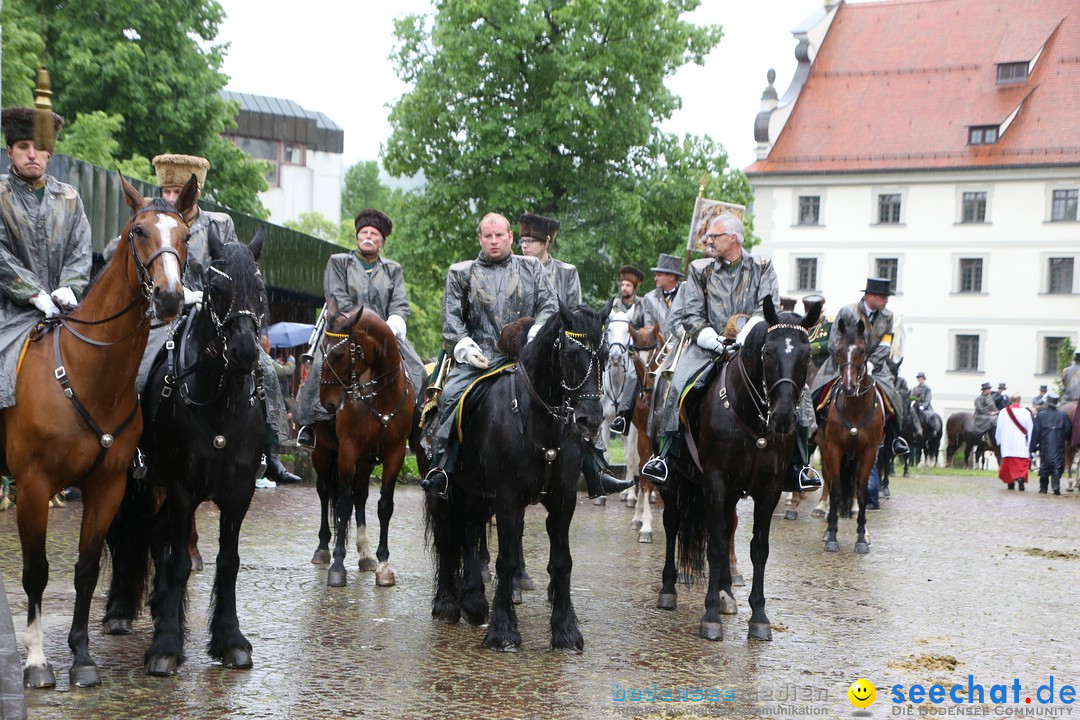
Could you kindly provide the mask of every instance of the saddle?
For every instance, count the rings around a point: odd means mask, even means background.
[[[493,380],[502,375],[513,371],[517,363],[507,362],[491,370],[476,378],[466,389],[457,403],[455,411],[454,428],[458,441],[463,442],[463,418],[466,413],[474,411],[477,407],[483,403],[493,384]]]
[[[815,404],[815,412],[819,418],[826,414],[835,394],[836,383],[839,378],[836,378],[827,382],[820,388],[817,402]],[[874,386],[874,390],[885,411],[886,417],[893,417],[897,416],[896,409],[887,395],[875,381]]]

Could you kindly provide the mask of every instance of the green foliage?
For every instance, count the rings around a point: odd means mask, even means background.
[[[287,220],[282,224],[286,227],[350,249],[354,247],[354,235],[352,231],[352,223],[344,221],[336,223],[317,212],[302,213],[297,220]]]
[[[386,211],[387,204],[389,197],[389,189],[379,180],[379,166],[377,161],[362,161],[352,166],[346,171],[341,205],[342,219],[352,221],[361,209],[374,208]]]
[[[618,266],[625,261],[651,268],[659,252],[677,249],[686,235],[699,175],[709,169],[719,192],[744,190],[739,197],[721,196],[716,199],[745,202],[749,192],[744,178],[726,171],[726,154],[711,141],[679,141],[654,131],[681,103],[663,83],[685,62],[700,63],[721,38],[719,26],[696,27],[680,17],[698,6],[698,0],[611,0],[602,3],[561,0],[447,0],[438,4],[434,17],[409,16],[397,21],[395,59],[399,77],[414,88],[391,109],[392,133],[386,145],[385,165],[393,175],[425,174],[424,192],[411,195],[399,222],[413,240],[407,251],[411,281],[441,287],[448,264],[477,254],[476,223],[487,210],[502,212],[516,228],[517,215],[528,210],[557,217],[562,223],[556,255],[578,265],[587,302],[597,303],[614,291]]]
[[[221,70],[225,46],[213,44],[224,14],[218,0],[161,0],[151,3],[134,0],[45,0],[45,60],[52,76],[54,108],[71,122],[96,111],[122,119],[122,125],[112,137],[119,145],[111,157],[151,157],[163,153],[184,153],[206,156],[213,164],[203,196],[247,213],[266,216],[256,194],[265,189],[265,165],[254,162],[220,136],[235,121],[236,109],[218,94],[228,80]],[[39,65],[39,51],[24,33],[38,29],[38,0],[6,0],[0,14],[5,33],[4,60],[5,105],[10,97],[26,105],[25,80],[13,78],[12,96],[8,94],[8,69],[21,74]],[[93,151],[109,155],[108,148]]]
[[[42,44],[38,31],[39,23],[34,3],[14,4],[10,1],[0,4],[0,24],[3,30],[2,87],[2,107],[20,106],[33,107],[33,93],[37,71],[40,66]]]
[[[1058,376],[1055,382],[1057,389],[1057,393],[1060,397],[1064,392],[1064,388],[1062,382],[1062,374],[1065,369],[1073,364],[1073,357],[1076,350],[1070,337],[1065,337],[1062,347],[1057,351],[1057,358]]]
[[[150,182],[156,181],[151,163],[147,158],[136,155],[123,160],[118,157],[120,146],[116,138],[123,125],[123,118],[118,115],[109,115],[101,111],[80,114],[73,123],[67,126],[58,141],[56,152],[66,154],[109,169],[117,169],[126,176]]]

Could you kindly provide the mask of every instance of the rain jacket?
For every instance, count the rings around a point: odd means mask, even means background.
[[[25,336],[44,315],[29,300],[40,291],[50,293],[60,287],[70,287],[80,300],[88,283],[91,264],[91,232],[81,199],[74,187],[46,175],[43,198],[39,202],[32,186],[14,175],[0,176],[0,408],[14,406],[17,362]]]
[[[975,411],[973,419],[973,424],[975,431],[981,434],[986,432],[995,425],[998,408],[991,394],[984,395],[980,393],[975,399],[974,403]]]
[[[1066,452],[1066,444],[1071,436],[1072,428],[1071,422],[1067,415],[1057,408],[1048,406],[1041,410],[1035,418],[1031,432],[1030,449],[1031,454],[1038,452],[1040,456],[1040,475],[1044,474],[1043,469],[1060,474],[1064,467]]]
[[[671,331],[670,312],[681,293],[680,289],[681,285],[677,285],[675,295],[670,306],[664,298],[662,289],[658,287],[649,292],[643,297],[644,315],[644,325],[658,325],[665,339],[670,337]]]
[[[549,256],[548,260],[542,263],[545,273],[553,288],[559,301],[564,305],[571,308],[576,307],[582,303],[582,294],[579,276],[577,269],[574,265],[558,260]]]

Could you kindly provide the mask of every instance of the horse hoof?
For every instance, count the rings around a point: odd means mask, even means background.
[[[856,554],[869,554],[869,543],[865,542],[856,542],[854,550]]]
[[[630,499],[630,491],[634,488],[630,488],[630,490],[623,490],[619,495],[619,499],[625,502]]]
[[[385,569],[375,573],[376,586],[381,587],[391,587],[395,585],[395,575],[393,571],[389,569]]]
[[[825,547],[825,552],[833,553],[837,553],[839,550],[839,546],[837,541],[827,541]]]
[[[347,573],[343,570],[335,570],[331,569],[328,573],[327,580],[327,585],[330,587],[345,587],[347,584]]]
[[[321,565],[326,565],[331,563],[331,556],[328,550],[320,548],[316,550],[311,560],[312,564]]]
[[[448,624],[457,624],[460,619],[460,609],[456,608],[452,608],[454,609],[432,610],[432,618],[437,622]]]
[[[491,583],[492,579],[492,576],[489,565],[484,565],[481,569],[481,575],[482,581],[486,584]]]
[[[657,606],[658,609],[669,610],[674,611],[677,607],[677,595],[674,593],[660,593],[658,597]]]
[[[24,687],[28,689],[38,689],[55,687],[56,682],[55,675],[51,664],[47,663],[45,665],[37,666],[29,666],[24,669],[23,677]]]
[[[626,504],[628,508],[636,508],[637,502],[636,497],[632,496],[627,498]]]
[[[881,495],[886,498],[892,497],[888,486],[886,486],[881,488]]]
[[[811,518],[823,518],[827,515],[823,510],[815,509],[811,513]]]
[[[597,497],[593,499],[593,506],[606,506],[606,496],[600,495],[602,496]]]
[[[772,639],[771,623],[755,622],[750,622],[749,625],[748,638],[763,641],[771,641]]]
[[[643,525],[642,520],[633,520],[630,525],[630,529],[633,531],[639,531]]]
[[[703,620],[700,625],[699,634],[701,638],[711,641],[717,641],[722,640],[723,636],[722,624],[718,622],[708,622]]]
[[[535,590],[535,584],[533,580],[530,576],[526,575],[522,575],[518,580],[518,585],[521,590],[526,591],[530,591]]]
[[[204,569],[204,562],[202,556],[191,556],[191,572],[202,572]]]
[[[638,543],[651,544],[653,541],[652,532],[644,532],[640,533],[639,532]]]
[[[499,652],[514,653],[518,652],[518,647],[511,642],[508,641],[500,646],[490,645],[488,647],[493,650]]]
[[[745,586],[745,582],[744,578],[742,574],[732,575],[731,585],[737,587],[741,587]]]
[[[797,511],[788,509],[784,515],[784,519],[791,521],[797,520],[798,515]]]
[[[737,606],[733,597],[725,592],[722,591],[720,595],[719,604],[719,610],[722,614],[729,615],[733,615],[737,614]]]
[[[374,572],[377,568],[378,564],[375,558],[365,557],[358,560],[358,569],[362,572]]]
[[[132,621],[127,618],[110,618],[103,621],[103,628],[105,633],[109,635],[130,635],[132,632]]]
[[[512,604],[516,605],[520,605],[523,601],[522,594],[520,587],[514,587],[511,592],[511,600]]]
[[[231,669],[249,669],[253,667],[252,658],[250,652],[244,649],[236,648],[229,648],[224,654],[222,661],[223,667]]]
[[[829,540],[829,532],[827,528],[823,533],[822,538],[821,537],[822,542],[828,542]]]
[[[95,664],[80,666],[72,666],[69,672],[69,682],[71,687],[94,687],[101,684],[101,678],[99,670]]]
[[[154,676],[170,676],[175,674],[178,665],[176,657],[172,656],[158,656],[150,658],[146,665],[146,674]]]

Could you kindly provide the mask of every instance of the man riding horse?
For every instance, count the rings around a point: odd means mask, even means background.
[[[842,318],[846,326],[853,326],[862,320],[866,329],[866,354],[872,367],[871,375],[887,399],[886,440],[891,439],[891,448],[894,455],[903,455],[909,453],[909,447],[901,436],[899,424],[899,414],[904,406],[897,392],[886,362],[891,357],[894,332],[894,314],[886,308],[889,298],[893,293],[889,279],[868,277],[862,300],[841,309],[833,323],[834,330]],[[816,376],[811,392],[818,415],[819,426],[824,427],[828,401],[827,393],[839,375],[844,359],[836,357],[836,347],[840,337],[836,332],[830,333],[829,356]]]

